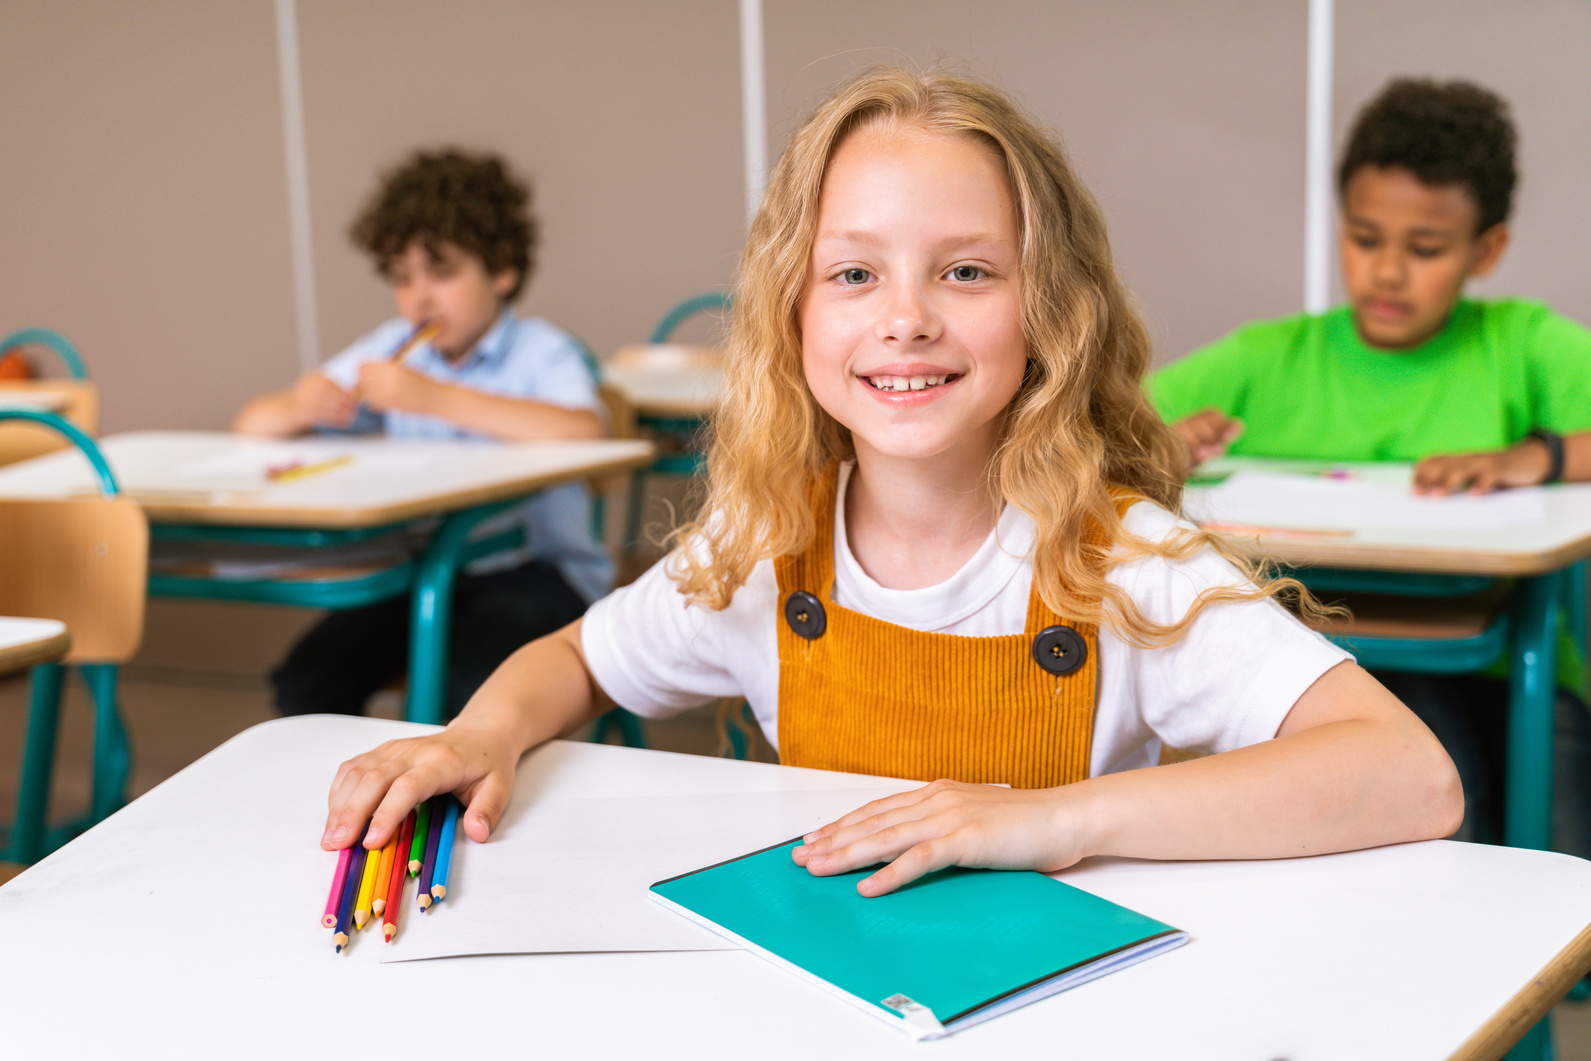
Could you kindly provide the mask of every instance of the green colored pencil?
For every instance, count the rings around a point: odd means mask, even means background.
[[[408,868],[410,876],[416,876],[420,871],[423,862],[425,847],[431,819],[431,801],[427,800],[418,805],[417,818],[409,851]]]

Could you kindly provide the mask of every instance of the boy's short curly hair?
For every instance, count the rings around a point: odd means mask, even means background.
[[[480,259],[490,275],[514,268],[519,279],[505,301],[514,300],[526,284],[533,266],[539,227],[529,211],[530,188],[512,173],[501,157],[448,148],[435,151],[417,151],[388,173],[348,229],[354,245],[372,255],[381,274],[386,277],[393,261],[417,240],[434,257],[443,243],[450,243]]]
[[[1410,171],[1423,185],[1462,185],[1478,207],[1477,235],[1508,218],[1517,177],[1515,164],[1516,132],[1507,103],[1493,92],[1467,81],[1437,82],[1429,79],[1397,78],[1360,111],[1337,172],[1339,193],[1343,192],[1352,176],[1364,167],[1398,167]]]

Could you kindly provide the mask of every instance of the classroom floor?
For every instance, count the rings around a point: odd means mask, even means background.
[[[264,679],[188,673],[134,666],[122,683],[124,713],[136,758],[130,793],[142,794],[205,753],[249,727],[275,717]],[[52,820],[83,812],[87,805],[91,763],[91,715],[85,691],[74,681],[69,681],[61,728],[52,801]],[[0,821],[10,821],[14,804],[27,693],[26,679],[15,676],[0,678]],[[719,746],[718,727],[711,712],[697,712],[662,723],[644,723],[649,747],[701,754],[716,754]],[[1555,1009],[1557,1061],[1591,1061],[1591,1003],[1562,1003]],[[400,718],[401,702],[396,694],[381,694],[372,706],[374,714]],[[772,761],[770,749],[759,739],[752,757]],[[21,869],[0,862],[0,884]]]

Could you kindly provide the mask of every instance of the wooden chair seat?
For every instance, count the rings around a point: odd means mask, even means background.
[[[1367,593],[1344,596],[1332,593],[1330,602],[1348,607],[1350,615],[1307,624],[1319,632],[1337,637],[1418,640],[1459,640],[1479,637],[1492,627],[1506,612],[1510,587],[1507,583],[1497,583],[1480,593],[1458,597],[1417,597]]]

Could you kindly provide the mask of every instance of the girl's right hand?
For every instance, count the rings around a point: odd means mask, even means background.
[[[330,789],[328,818],[320,845],[326,850],[339,850],[357,842],[366,819],[371,821],[364,845],[368,851],[381,848],[395,834],[408,812],[429,796],[452,791],[464,806],[461,823],[466,835],[476,842],[485,842],[509,803],[519,754],[512,742],[489,730],[457,723],[434,735],[390,741],[341,764]]]

